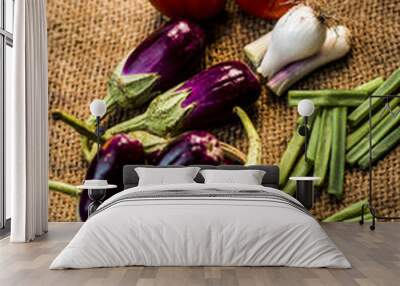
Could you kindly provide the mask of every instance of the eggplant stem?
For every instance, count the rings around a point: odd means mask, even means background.
[[[245,165],[254,165],[261,164],[262,150],[262,146],[261,139],[249,117],[243,109],[237,106],[235,106],[233,110],[235,114],[239,117],[243,125],[249,141],[249,145],[247,157]]]
[[[116,134],[121,133],[132,131],[142,130],[146,129],[146,126],[147,114],[145,113],[142,114],[137,116],[133,118],[126,121],[120,123],[106,130],[104,136],[107,138],[111,137]]]
[[[60,120],[62,121],[71,127],[75,130],[80,134],[86,137],[87,137],[91,140],[96,141],[97,137],[93,126],[90,125],[72,115],[62,111],[56,110],[52,112],[52,118],[55,120]],[[104,139],[102,137],[101,139],[102,143],[104,143]]]
[[[224,157],[235,161],[239,161],[241,164],[245,164],[246,160],[246,155],[241,151],[235,147],[227,143],[220,141],[219,143],[224,153]]]
[[[81,147],[85,160],[89,163],[91,162],[96,155],[97,151],[97,144],[95,143],[92,144],[92,146],[90,146],[90,142],[88,138],[84,136],[81,136]]]
[[[74,186],[67,183],[51,180],[48,181],[49,189],[50,190],[55,191],[68,195],[72,197],[79,197],[81,192],[81,190]]]

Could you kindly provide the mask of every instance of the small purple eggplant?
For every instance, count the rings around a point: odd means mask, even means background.
[[[165,166],[170,165],[188,165],[195,164],[218,165],[224,163],[224,152],[219,143],[218,139],[211,133],[204,131],[193,131],[191,132],[186,132],[177,137],[166,146],[154,161],[155,165]]]
[[[85,179],[100,179],[107,180],[109,184],[115,184],[119,188],[107,191],[106,198],[110,197],[123,189],[123,180],[122,176],[123,166],[129,164],[144,164],[144,152],[143,147],[140,141],[131,139],[128,135],[120,134],[113,137],[104,144],[100,150],[99,158],[98,162],[96,156],[89,165]],[[88,196],[87,190],[84,190],[81,194],[79,205],[79,213],[82,221],[87,220],[88,211],[88,207],[90,203]]]
[[[205,43],[205,33],[199,26],[187,20],[173,20],[158,30],[153,33],[147,38],[136,48],[131,51],[118,65],[109,80],[108,85],[108,91],[105,100],[107,107],[107,112],[112,111],[118,104],[122,107],[130,107],[134,108],[144,104],[157,94],[170,88],[189,77],[196,70],[196,66],[201,58]],[[93,123],[93,118],[88,122]]]
[[[232,116],[234,106],[241,106],[248,105],[256,101],[260,93],[261,88],[258,80],[246,64],[238,61],[228,61],[213,66],[197,74],[187,81],[168,91],[156,97],[150,104],[145,113],[129,120],[116,125],[105,132],[106,138],[116,134],[136,130],[145,130],[157,135],[162,136],[178,133],[183,130],[209,128],[220,122],[225,121]]]
[[[146,160],[151,164],[157,165],[162,151],[166,148],[169,149],[174,142],[189,140],[191,136],[186,135],[192,133],[194,135],[206,137],[208,133],[210,138],[215,138],[213,135],[204,131],[197,131],[187,132],[184,140],[182,140],[182,134],[174,138],[164,138],[145,131],[138,130],[127,133],[130,139],[140,141],[145,151]],[[89,125],[83,121],[68,113],[58,110],[52,111],[52,116],[54,120],[60,120],[70,126],[81,135],[95,141],[97,137],[92,126]],[[246,157],[242,152],[231,145],[221,141],[219,141],[218,146],[223,149],[225,160],[231,160],[228,162],[243,164],[246,162]],[[101,138],[101,144],[105,143],[105,138]],[[203,143],[206,144],[207,140],[203,140]],[[181,152],[185,152],[184,148]],[[186,145],[190,147],[190,144]]]

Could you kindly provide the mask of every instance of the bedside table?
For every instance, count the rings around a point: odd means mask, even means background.
[[[117,185],[110,185],[110,184],[98,186],[94,185],[86,184],[86,180],[84,185],[77,186],[77,188],[82,189],[87,189],[88,191],[88,196],[92,201],[89,206],[88,209],[88,217],[96,211],[97,209],[102,203],[106,195],[107,188],[108,189],[112,189],[117,188]]]
[[[321,179],[318,177],[291,177],[288,179],[295,181],[296,181],[297,185],[296,194],[296,199],[300,201],[307,209],[311,209],[313,205],[314,201],[314,181],[319,180]]]

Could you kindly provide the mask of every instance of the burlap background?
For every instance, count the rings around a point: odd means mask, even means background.
[[[93,0],[81,1],[47,0],[49,54],[49,75],[50,109],[58,108],[65,110],[84,120],[89,114],[88,106],[91,100],[105,96],[107,76],[125,54],[166,20],[145,0]],[[331,0],[330,4],[336,14],[347,18],[347,23],[354,36],[352,53],[344,59],[326,67],[306,78],[293,87],[299,89],[342,88],[351,88],[377,76],[381,75],[386,77],[400,65],[400,0],[350,0],[345,3],[341,0]],[[244,60],[242,49],[244,45],[272,29],[273,23],[249,16],[239,10],[233,1],[228,1],[225,14],[208,28],[209,40],[203,63],[206,67],[222,61],[236,59]],[[262,136],[263,144],[263,161],[267,164],[277,164],[292,133],[297,114],[295,109],[287,107],[285,97],[279,98],[269,95],[265,90],[253,109],[252,118]],[[74,184],[81,182],[87,166],[81,155],[79,136],[63,123],[50,121],[50,178]],[[374,168],[374,185],[376,197],[381,213],[393,215],[400,206],[400,145]],[[324,217],[338,210],[344,206],[366,197],[368,188],[368,173],[355,170],[346,171],[345,197],[341,203],[331,201],[325,193],[315,204],[314,213],[319,217]],[[58,221],[71,221],[77,219],[75,214],[76,200],[64,195],[50,192],[50,219]],[[222,130],[213,130],[222,139],[246,151],[247,143],[239,123],[234,121]],[[133,113],[121,111],[109,118],[109,122],[119,121]]]

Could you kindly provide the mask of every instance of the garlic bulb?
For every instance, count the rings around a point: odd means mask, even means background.
[[[292,85],[302,78],[321,66],[345,56],[350,51],[351,45],[351,32],[346,26],[335,26],[328,29],[325,41],[318,53],[315,55],[299,61],[289,64],[275,74],[269,80],[267,84],[268,88],[275,94],[279,96],[283,94]]]
[[[327,29],[322,17],[317,17],[313,9],[307,6],[301,4],[292,8],[282,17],[278,21],[272,32],[271,42],[259,68],[256,70],[265,77],[271,77],[282,68],[288,64],[311,56],[318,52],[325,41]]]

